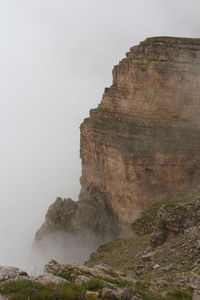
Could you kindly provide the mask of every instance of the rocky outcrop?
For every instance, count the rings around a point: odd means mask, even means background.
[[[88,248],[88,245],[95,246],[99,245],[101,242],[117,236],[118,232],[118,228],[117,219],[103,192],[100,191],[96,188],[92,187],[87,193],[86,199],[83,192],[80,200],[76,202],[69,198],[67,199],[57,198],[55,202],[49,207],[45,218],[45,222],[37,232],[35,238],[36,241],[40,241],[44,240],[53,234],[61,234],[62,236],[69,237],[73,236],[77,241],[78,245],[85,244]]]
[[[79,200],[76,204],[68,201],[58,200],[48,211],[45,224],[35,237],[41,239],[50,230],[57,227],[57,222],[74,231],[86,229],[104,236],[107,232],[111,236],[115,235],[119,228],[128,228],[144,209],[150,206],[155,202],[167,199],[180,192],[189,191],[200,184],[200,126],[200,39],[196,39],[168,37],[147,38],[137,46],[131,48],[124,59],[113,69],[113,82],[110,88],[106,88],[101,102],[97,108],[91,110],[89,118],[85,119],[81,126],[81,135],[80,154],[82,162],[81,188]],[[57,205],[65,208],[57,210]]]
[[[147,39],[138,46],[131,48],[124,59],[113,69],[113,83],[110,88],[106,88],[101,102],[98,108],[90,111],[90,117],[85,119],[81,127],[81,156],[82,162],[81,193],[86,193],[91,186],[96,186],[107,195],[108,200],[120,224],[128,225],[139,216],[140,212],[153,203],[170,197],[178,192],[182,192],[199,184],[200,146],[199,142],[200,78],[200,39],[189,39],[161,37]]]
[[[156,229],[152,235],[150,241],[151,247],[156,247],[173,238],[180,234],[184,233],[185,229],[200,225],[200,202],[198,201],[192,204],[184,205],[179,204],[174,207],[169,207],[163,206],[158,210],[157,217],[157,225]]]
[[[0,266],[0,282],[4,282],[14,280],[30,279],[30,276],[24,271],[18,268],[9,266]]]

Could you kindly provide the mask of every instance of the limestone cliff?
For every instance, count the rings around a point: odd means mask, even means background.
[[[84,121],[81,127],[81,156],[82,162],[81,193],[86,192],[91,186],[95,186],[106,193],[114,212],[122,223],[130,224],[144,208],[159,200],[168,198],[178,192],[199,184],[200,146],[199,140],[200,134],[199,128],[200,108],[200,39],[162,38],[148,38],[138,46],[131,48],[124,59],[113,69],[113,83],[111,87],[106,89],[101,102],[98,108],[90,111],[90,117]]]
[[[75,228],[86,227],[99,232],[113,231],[119,227],[128,227],[139,215],[141,211],[158,201],[168,199],[177,193],[192,189],[200,184],[200,61],[200,39],[165,37],[147,38],[137,46],[131,48],[124,59],[113,69],[113,82],[110,88],[106,88],[101,102],[97,109],[90,110],[90,117],[84,120],[81,126],[81,137],[80,154],[82,162],[81,190],[79,200],[76,205],[75,212],[70,222]],[[104,216],[102,221],[101,214]]]

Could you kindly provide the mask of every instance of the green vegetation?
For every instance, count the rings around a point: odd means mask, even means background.
[[[129,270],[133,269],[133,264],[132,260],[136,254],[140,251],[143,251],[149,244],[149,235],[145,235],[137,238],[138,239],[132,238],[120,239],[114,240],[99,247],[96,252],[92,254],[86,264],[87,266],[92,267],[95,265],[100,263],[100,262],[105,264],[113,268],[124,270]],[[112,274],[108,274],[112,276],[114,275]],[[116,280],[118,279],[116,276]]]
[[[192,299],[192,295],[191,291],[178,290],[174,289],[175,290],[168,291],[167,294],[167,300],[169,299],[170,300],[182,299],[183,300],[190,300]]]
[[[179,203],[187,202],[188,199],[181,194],[178,194],[176,197],[170,200],[161,201],[154,204],[149,208],[142,213],[140,218],[139,218],[132,223],[132,228],[134,232],[140,235],[144,235],[149,234],[153,232],[156,226],[156,218],[158,210],[164,205],[168,207],[177,207],[175,206]],[[196,193],[191,194],[194,196],[195,194]]]
[[[67,271],[68,272],[56,272],[52,275],[60,277],[67,280],[71,282],[74,282],[75,280],[75,276],[71,273]]]
[[[192,300],[192,292],[188,290],[179,290],[175,288],[167,291],[166,293],[163,293],[162,298],[159,292],[159,294],[155,294],[149,290],[149,283],[144,281],[139,281],[136,283],[135,292],[136,293],[141,296],[144,300],[161,300],[159,299],[166,300]]]
[[[110,276],[116,278],[114,277],[118,277],[118,275],[111,269],[105,269],[104,272],[105,274],[110,275]]]
[[[83,286],[85,290],[93,291],[97,291],[101,292],[104,286],[103,282],[101,280],[96,278],[93,278],[88,281],[82,284],[82,286]]]
[[[9,300],[28,300],[26,299],[33,300],[88,300],[93,298],[84,295],[86,290],[84,287],[80,287],[73,284],[66,283],[62,284],[47,284],[47,285],[35,282],[28,280],[20,280],[18,281],[14,281],[5,283],[0,286],[0,293],[4,295],[9,295]]]
[[[120,287],[122,288],[128,286],[129,284],[127,281],[119,278],[114,279],[110,278],[106,278],[106,281],[110,283],[115,284]]]

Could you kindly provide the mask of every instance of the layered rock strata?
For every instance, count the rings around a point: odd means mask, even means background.
[[[192,189],[200,184],[200,45],[200,39],[165,37],[147,38],[137,46],[131,48],[124,59],[113,69],[113,82],[110,88],[106,88],[101,102],[97,108],[90,111],[90,116],[84,120],[81,126],[81,137],[80,154],[82,162],[81,190],[78,203],[72,205],[75,210],[72,216],[66,218],[65,224],[69,224],[76,228],[88,228],[95,232],[114,232],[121,228],[127,228],[140,214],[146,208],[158,201],[168,199],[177,193]]]
[[[81,157],[82,161],[81,194],[86,192],[92,186],[96,186],[107,195],[108,200],[120,224],[128,225],[137,218],[142,210],[157,201],[169,198],[173,195],[198,185],[200,181],[200,132],[199,128],[200,120],[200,39],[159,37],[157,38],[149,38],[130,50],[125,57],[113,70],[113,82],[110,88],[106,88],[101,102],[98,108],[90,111],[90,117],[85,119],[81,127]]]

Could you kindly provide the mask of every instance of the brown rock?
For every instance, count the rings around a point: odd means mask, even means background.
[[[102,298],[111,299],[121,299],[120,292],[117,291],[109,288],[103,288],[102,293]]]
[[[75,214],[76,211],[78,207],[78,204],[70,198],[64,199],[58,197],[54,203],[50,206],[46,214],[45,218],[45,222],[41,228],[37,231],[35,239],[40,240],[46,235],[53,230],[57,229],[57,227],[69,226],[70,223]]]
[[[200,103],[199,99],[200,87],[200,76],[199,72],[200,64],[200,39],[189,39],[161,37],[147,39],[138,46],[131,48],[124,59],[113,69],[113,82],[110,88],[106,88],[101,102],[98,108],[90,111],[90,117],[85,119],[81,127],[81,157],[82,161],[81,192],[87,194],[88,189],[94,186],[99,188],[107,196],[107,201],[111,206],[121,225],[130,224],[137,218],[142,210],[153,203],[162,199],[167,199],[180,191],[191,189],[199,184],[200,146],[198,142],[199,130]]]
[[[124,59],[113,69],[113,82],[110,88],[106,88],[101,102],[97,108],[90,111],[90,117],[84,120],[81,126],[81,139],[80,154],[82,161],[81,191],[77,205],[70,202],[65,205],[61,200],[48,211],[45,224],[36,236],[38,239],[50,231],[56,226],[67,220],[67,226],[76,230],[86,229],[99,235],[104,239],[106,234],[111,238],[117,234],[119,228],[128,230],[129,226],[140,214],[143,210],[155,202],[169,198],[180,192],[189,191],[200,184],[200,147],[199,138],[200,130],[199,126],[200,122],[200,39],[196,39],[168,37],[158,37],[156,38],[148,38],[137,46],[131,48]],[[63,214],[61,208],[64,207]]]
[[[99,297],[99,292],[93,291],[86,291],[86,296],[91,296],[97,298]]]
[[[154,268],[152,269],[156,269],[155,270],[160,268],[160,265],[158,264],[156,264],[152,266]]]

